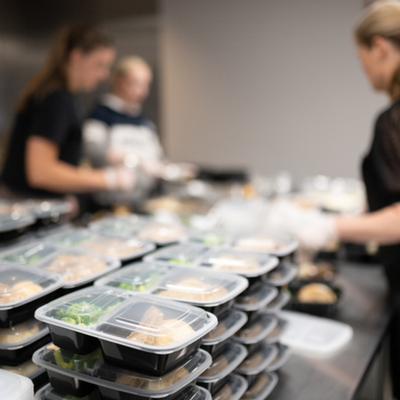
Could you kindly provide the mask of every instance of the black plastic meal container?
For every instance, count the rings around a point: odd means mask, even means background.
[[[50,384],[53,388],[64,392],[70,395],[78,397],[83,397],[88,395],[94,391],[97,386],[91,383],[89,383],[73,377],[65,375],[49,369],[47,372]]]
[[[197,386],[203,387],[207,390],[213,395],[219,391],[228,381],[230,377],[230,373],[228,375],[216,381],[210,382],[197,382]]]
[[[45,345],[51,341],[50,335],[45,335],[45,336],[34,342],[26,346],[20,348],[14,349],[0,349],[0,364],[12,366],[17,366],[31,359],[34,352]]]
[[[150,375],[161,376],[171,371],[192,357],[200,347],[202,341],[202,337],[196,341],[181,349],[168,354],[158,354],[132,348],[108,341],[99,339],[104,359],[107,363]]]
[[[46,369],[42,368],[39,368],[39,369],[28,375],[28,377],[32,380],[34,387],[34,391],[35,393],[41,388],[45,385],[49,383],[49,378]]]
[[[207,345],[203,344],[199,347],[202,347],[200,348],[206,351],[214,358],[219,356],[230,342],[231,342],[232,337],[228,337],[228,338],[221,342],[211,345]]]
[[[51,335],[52,341],[55,345],[63,349],[68,350],[72,352],[80,355],[84,355],[88,354],[92,352],[99,347],[100,344],[98,339],[94,337],[78,332],[73,331],[66,328],[61,327],[49,324],[49,330]]]
[[[301,287],[308,284],[313,282],[307,281],[309,282],[297,282],[297,285],[292,284],[290,290],[292,294],[292,299],[288,304],[287,308],[291,310],[305,313],[323,317],[331,318],[335,316],[337,312],[337,307],[341,297],[342,293],[341,289],[325,283],[324,284],[332,289],[335,293],[337,297],[337,301],[333,303],[322,303],[300,302],[297,298],[297,294]]]
[[[232,299],[224,303],[215,306],[207,307],[208,306],[195,305],[199,308],[201,308],[207,312],[209,312],[213,314],[218,318],[222,316],[225,312],[233,308],[235,299]]]
[[[45,304],[53,300],[58,297],[56,290],[55,292],[51,292],[28,303],[23,304],[14,308],[9,309],[5,310],[0,310],[0,328],[8,328],[25,321],[33,317],[36,309]]]
[[[127,393],[113,389],[102,386],[99,386],[98,389],[102,400],[154,400],[154,398],[135,395],[131,393]],[[194,381],[188,385],[176,392],[165,397],[161,397],[160,399],[165,400],[173,400],[179,398],[184,391],[191,387],[195,386],[196,382]],[[200,386],[199,384],[196,385]]]

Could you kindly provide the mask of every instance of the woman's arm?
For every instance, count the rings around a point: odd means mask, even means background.
[[[105,189],[108,187],[103,170],[88,170],[80,169],[58,160],[59,148],[57,144],[49,140],[39,136],[32,136],[27,139],[25,156],[26,158],[26,173],[28,184],[33,187],[61,193],[69,193],[67,192],[81,193]]]
[[[336,217],[334,223],[339,237],[344,241],[348,241],[358,243],[365,243],[370,241],[374,241],[382,245],[400,244],[400,203],[396,203],[392,205],[375,212],[358,216],[348,217]]]

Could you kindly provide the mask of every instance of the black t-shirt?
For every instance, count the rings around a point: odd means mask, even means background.
[[[27,137],[34,135],[45,138],[59,145],[59,160],[75,166],[78,165],[81,155],[82,136],[81,131],[81,120],[78,116],[79,97],[70,93],[65,89],[60,89],[50,94],[38,103],[33,99],[29,99],[23,111],[17,114],[11,134],[10,142],[2,176],[3,182],[12,190],[22,195],[38,197],[60,197],[60,194],[30,187],[27,181],[25,170],[25,154]]]
[[[370,151],[364,159],[362,167],[363,177],[366,187],[367,195],[370,211],[376,211],[400,201],[400,99],[388,109],[381,114],[376,121],[374,135]],[[389,286],[392,292],[400,293],[400,245],[382,246],[379,253],[380,260],[384,266],[388,279]]]

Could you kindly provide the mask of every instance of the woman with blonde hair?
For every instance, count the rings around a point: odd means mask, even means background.
[[[373,241],[380,244],[379,258],[385,269],[390,291],[392,306],[396,309],[391,334],[391,360],[394,396],[400,399],[400,381],[396,375],[400,372],[400,2],[379,2],[368,7],[361,15],[354,29],[354,35],[358,53],[366,75],[375,90],[387,93],[390,100],[390,106],[377,117],[371,147],[362,164],[362,171],[367,193],[369,212],[359,216],[345,217],[335,217],[322,215],[310,222],[306,228],[297,229],[293,232],[298,238],[302,247],[316,251],[325,246],[331,239],[340,239],[347,242],[362,243]]]
[[[81,155],[82,135],[81,130],[82,116],[80,111],[79,94],[94,90],[108,75],[115,56],[114,44],[106,34],[94,26],[81,24],[64,27],[58,32],[46,62],[26,86],[20,96],[8,151],[2,175],[1,195],[9,197],[58,197],[68,194],[89,192],[107,189],[132,189],[135,178],[127,171],[118,169],[89,170],[78,167]]]

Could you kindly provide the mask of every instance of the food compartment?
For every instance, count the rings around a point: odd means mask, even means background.
[[[244,394],[241,399],[244,400],[263,400],[267,398],[271,393],[276,386],[278,382],[278,377],[275,373],[265,372],[261,372],[257,377],[253,383],[249,386],[247,390]]]
[[[0,327],[7,328],[32,317],[36,308],[54,298],[55,291],[61,287],[64,283],[63,279],[60,275],[42,271],[31,267],[8,263],[0,263]]]
[[[254,382],[258,374],[262,372],[271,364],[275,361],[279,353],[277,346],[268,344],[263,341],[258,344],[255,348],[248,356],[238,367],[235,372],[244,375],[250,385]]]
[[[107,258],[98,254],[75,248],[59,250],[47,257],[37,264],[37,267],[47,271],[53,272],[62,275],[65,281],[64,288],[75,288],[86,284],[93,281],[100,276],[107,274],[120,267],[121,264],[119,260]]]
[[[317,282],[311,283],[298,282],[291,285],[290,290],[292,294],[292,297],[288,307],[292,310],[306,313],[318,316],[327,317],[334,317],[337,312],[337,305],[340,300],[342,292],[339,288],[330,285]]]
[[[101,333],[100,341],[104,357],[107,362],[150,374],[157,375],[162,375],[170,371],[196,353],[200,346],[203,337],[218,324],[215,316],[197,308],[150,295],[134,296],[96,328],[97,332]]]
[[[235,307],[240,310],[245,311],[254,311],[261,310],[264,308],[277,297],[279,292],[276,287],[260,282],[255,282],[246,290],[235,299]]]
[[[266,338],[274,329],[278,323],[278,319],[274,315],[266,314],[259,314],[253,321],[249,322],[240,330],[236,333],[234,337],[237,342],[247,345],[255,344]]]
[[[216,250],[211,250],[205,253],[199,260],[198,265],[202,267],[206,267],[218,270],[240,274],[248,278],[254,278],[263,275],[277,266],[279,261],[276,257],[267,254],[251,253],[233,249],[220,249]]]
[[[49,384],[43,387],[37,392],[35,396],[35,400],[102,400],[99,393],[98,389],[96,389],[92,392],[86,396],[82,397],[72,396],[62,391],[55,389]]]
[[[315,262],[303,262],[298,265],[297,272],[297,279],[301,281],[313,281],[330,282],[336,277],[337,271],[335,267],[330,262],[324,261],[317,261]]]
[[[272,285],[280,287],[289,284],[296,276],[297,271],[297,267],[293,264],[289,262],[283,261],[278,267],[271,271],[263,277],[264,282],[268,283]]]
[[[246,380],[242,376],[234,374],[230,374],[227,379],[223,386],[213,395],[212,400],[239,400],[245,392],[248,387]]]
[[[51,383],[54,388],[65,392],[70,395],[78,389],[83,389],[77,392],[90,394],[90,386],[98,387],[101,399],[135,399],[140,400],[156,398],[172,398],[190,385],[194,385],[195,380],[211,365],[211,358],[205,351],[199,351],[188,360],[169,373],[162,376],[150,376],[108,364],[102,359],[99,349],[92,355],[82,357],[62,350],[52,344],[34,353],[33,358],[34,362],[47,370],[52,378]],[[75,380],[75,386],[70,385]]]
[[[122,269],[96,281],[94,286],[108,286],[135,292],[149,292],[159,281],[163,277],[169,272],[168,266],[148,263],[135,263],[125,267]]]
[[[222,307],[227,303],[232,302],[235,297],[248,287],[248,282],[245,278],[232,274],[225,274],[203,268],[193,269],[171,268],[171,272],[163,279],[159,283],[152,293],[162,297],[172,298],[172,299],[185,302],[202,307],[207,307],[207,311],[212,312],[217,315],[221,315],[228,307]]]
[[[140,239],[115,235],[106,234],[98,232],[91,231],[87,229],[75,229],[55,236],[51,241],[56,244],[65,247],[74,247],[76,246],[89,251],[100,254],[106,257],[115,258],[125,262],[142,256],[150,252],[155,248],[154,244],[145,241]]]
[[[228,376],[247,356],[247,351],[245,347],[236,343],[230,343],[225,348],[221,354],[213,358],[213,361],[210,367],[199,377],[197,382],[199,386],[203,387],[208,390],[212,394],[219,390],[220,387],[224,385]]]
[[[286,306],[289,302],[291,298],[291,296],[290,292],[286,289],[281,289],[281,290],[277,297],[270,303],[267,306],[262,312],[274,314],[278,312]]]
[[[202,346],[207,346],[214,345],[219,343],[224,342],[232,337],[236,332],[242,328],[247,321],[247,317],[245,313],[237,310],[229,310],[220,316],[218,324],[214,329],[204,336],[202,342]]]
[[[26,361],[31,359],[33,352],[50,341],[49,331],[46,325],[34,319],[31,319],[27,321],[16,325],[10,328],[0,328],[0,364],[15,366],[19,365]]]
[[[283,367],[283,366],[289,359],[291,355],[291,352],[289,347],[285,345],[279,343],[275,345],[278,349],[278,353],[274,360],[273,360],[267,368],[266,371],[271,372],[275,371]]]
[[[90,287],[70,294],[54,301],[38,309],[34,315],[37,319],[48,324],[52,339],[54,344],[62,348],[78,354],[87,354],[92,352],[99,346],[99,342],[91,327],[95,325],[102,316],[108,314],[129,297],[129,295],[120,291],[110,289]]]
[[[239,238],[235,240],[233,246],[238,249],[247,251],[258,252],[265,252],[279,257],[283,257],[287,256],[292,253],[296,250],[298,246],[298,242],[294,239],[288,236],[280,235],[275,235],[261,234],[263,235],[247,236]]]
[[[160,263],[171,265],[184,266],[189,266],[198,262],[198,260],[208,249],[207,247],[197,246],[187,244],[189,245],[176,245],[165,248],[158,250],[151,254],[146,256],[144,259],[145,262]]]

